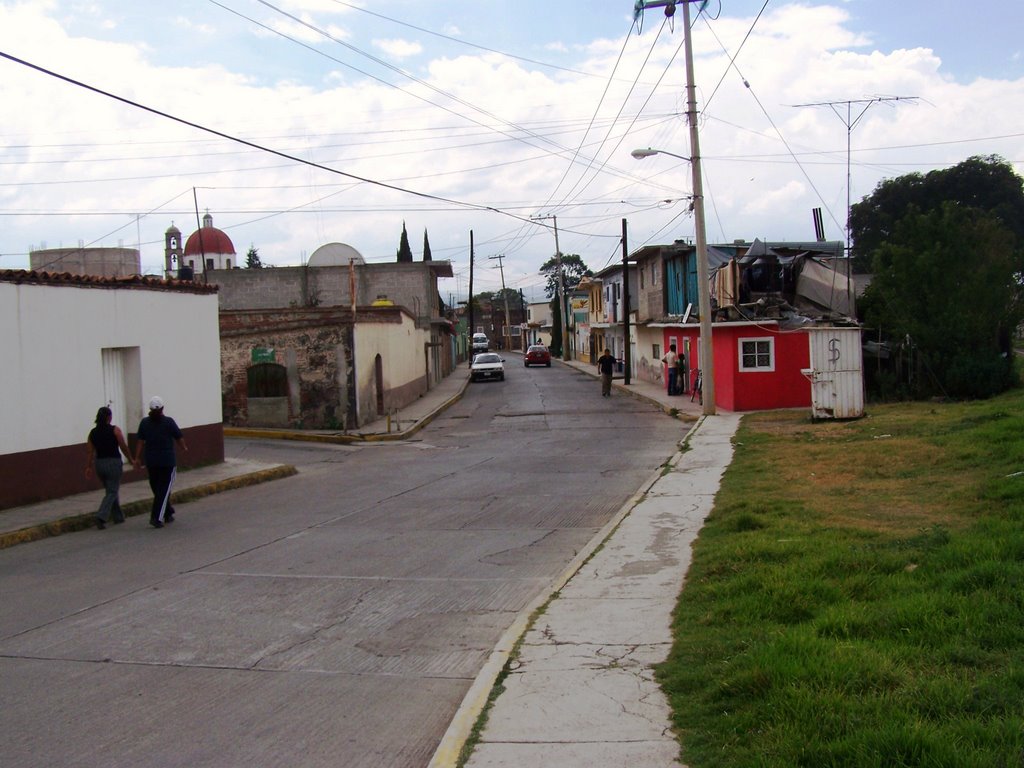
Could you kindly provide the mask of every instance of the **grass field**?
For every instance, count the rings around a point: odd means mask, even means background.
[[[746,415],[737,436],[735,457],[695,548],[693,561],[674,617],[674,648],[657,673],[671,701],[684,762],[692,768],[854,766],[861,768],[908,766],[992,768],[1024,767],[1024,388],[988,401],[964,404],[908,403],[869,407],[867,417],[853,422],[811,423],[806,410]]]

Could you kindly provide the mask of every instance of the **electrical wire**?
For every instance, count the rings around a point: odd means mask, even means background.
[[[385,189],[430,200],[449,203],[463,208],[496,213],[524,221],[530,221],[520,216],[489,206],[466,202],[401,187],[396,185],[349,173],[297,157],[202,125],[114,94],[26,61],[0,50],[0,57],[76,86],[158,116],[285,159],[294,162]]]

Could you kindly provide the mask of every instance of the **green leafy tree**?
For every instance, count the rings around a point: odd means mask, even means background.
[[[561,261],[565,291],[567,292],[575,288],[584,276],[592,276],[593,272],[588,268],[580,256],[576,254],[561,254]],[[558,259],[554,255],[542,265],[539,271],[547,277],[545,291],[548,298],[557,295],[558,287]]]
[[[404,220],[400,240],[400,245],[397,254],[397,261],[400,263],[413,261],[413,256],[409,242],[405,223]]]
[[[426,228],[424,232],[423,251],[423,261],[428,262],[432,261],[432,255],[427,231]]]
[[[950,201],[935,209],[923,212],[913,206],[893,226],[875,252],[874,277],[865,294],[864,317],[867,324],[898,343],[909,342],[924,365],[923,375],[916,377],[910,394],[918,397],[939,394],[954,397],[987,397],[1012,387],[1015,378],[1008,334],[1022,318],[1020,262],[1015,235],[997,216]]]
[[[542,265],[539,271],[547,277],[545,289],[546,295],[552,298],[551,306],[552,310],[552,332],[551,351],[554,356],[562,357],[564,310],[557,298],[559,285],[558,274],[558,258],[553,256]],[[582,278],[592,276],[593,273],[578,254],[561,254],[561,263],[564,289],[566,296],[577,287]]]
[[[1024,244],[1024,185],[1010,164],[996,156],[974,156],[951,168],[932,171],[926,174],[914,173],[882,181],[870,196],[852,206],[850,218],[855,264],[859,272],[866,272],[873,266],[874,257],[881,247],[890,240],[898,223],[912,206],[925,213],[939,209],[946,202],[987,212],[1015,234],[1018,244]],[[1024,259],[1017,268],[1024,270]]]
[[[261,268],[264,266],[258,254],[258,249],[252,244],[246,255],[246,268],[253,269]]]

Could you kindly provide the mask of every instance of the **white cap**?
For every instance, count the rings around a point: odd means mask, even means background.
[[[164,408],[164,404],[162,398],[158,396],[155,396],[150,399],[149,404],[149,410],[160,410]]]

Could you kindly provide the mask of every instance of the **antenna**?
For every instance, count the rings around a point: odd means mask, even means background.
[[[913,101],[919,98],[915,96],[894,96],[890,97],[877,97],[869,99],[849,100],[840,100],[792,105],[797,108],[810,107],[829,107],[847,128],[847,208],[845,240],[846,264],[850,310],[855,318],[856,313],[855,302],[855,291],[853,286],[850,245],[851,180],[851,136],[853,130],[867,111],[873,104],[898,101]],[[862,107],[856,118],[852,117],[853,104]],[[837,107],[845,104],[846,108],[845,118]]]

